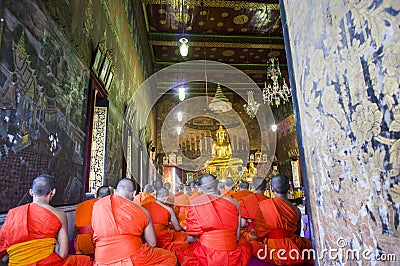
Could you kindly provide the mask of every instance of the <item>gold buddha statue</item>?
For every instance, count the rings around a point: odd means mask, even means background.
[[[229,175],[234,174],[238,172],[238,166],[242,166],[243,161],[238,158],[231,158],[232,153],[232,149],[230,143],[226,139],[226,133],[221,124],[216,134],[216,140],[212,147],[212,154],[213,158],[207,161],[205,165],[207,172],[214,174],[218,176],[225,177],[225,175]]]

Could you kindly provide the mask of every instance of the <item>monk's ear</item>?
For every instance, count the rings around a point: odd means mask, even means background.
[[[29,193],[32,198],[34,194],[33,195],[33,190],[31,189],[29,189]]]
[[[51,191],[51,197],[55,197],[54,196],[56,193],[56,188],[52,188],[54,189]]]

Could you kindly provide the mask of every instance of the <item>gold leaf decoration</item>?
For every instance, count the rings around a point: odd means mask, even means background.
[[[229,57],[234,55],[236,53],[232,50],[226,50],[222,53],[223,55],[224,56]]]
[[[187,23],[190,19],[190,15],[187,13],[179,13],[175,15],[176,22],[177,21],[181,23]]]
[[[238,25],[242,25],[248,22],[249,19],[248,16],[244,15],[240,15],[236,16],[233,20],[234,23]]]

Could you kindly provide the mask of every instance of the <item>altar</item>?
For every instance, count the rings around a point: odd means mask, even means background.
[[[220,126],[216,133],[216,141],[212,146],[212,159],[206,161],[205,166],[206,172],[214,175],[220,179],[228,177],[235,179],[248,178],[248,173],[247,168],[243,165],[243,161],[239,158],[232,157],[232,149],[230,143],[227,138],[226,132],[220,123]]]

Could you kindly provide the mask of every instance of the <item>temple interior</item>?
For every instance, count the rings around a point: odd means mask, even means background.
[[[392,260],[400,255],[400,47],[400,6],[397,0],[367,1],[346,1],[256,0],[242,1],[220,0],[81,0],[61,1],[25,0],[21,1],[0,1],[0,227],[10,209],[31,202],[29,189],[35,176],[46,173],[55,177],[57,192],[51,204],[67,213],[70,239],[75,235],[74,217],[76,205],[93,196],[101,185],[115,188],[118,181],[125,177],[134,180],[140,192],[157,180],[171,184],[170,193],[175,193],[207,174],[212,174],[221,182],[231,177],[235,191],[241,182],[251,183],[258,176],[268,181],[265,196],[274,197],[270,180],[276,173],[289,177],[288,200],[308,217],[311,243],[319,256],[314,265],[360,265],[366,262],[380,266],[378,257]],[[338,247],[339,240],[344,240],[348,249],[371,252],[376,260],[362,259],[345,261],[327,256],[323,250]]]

